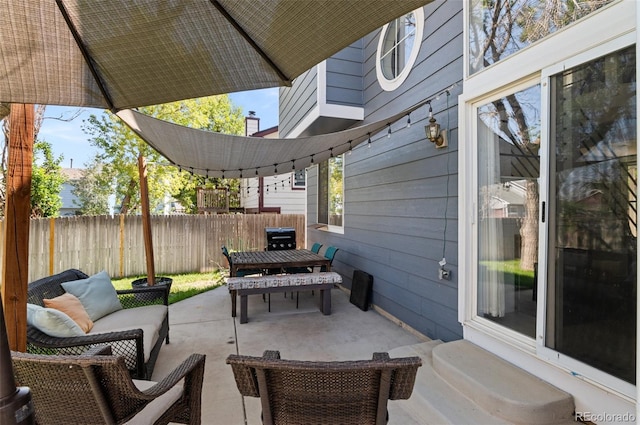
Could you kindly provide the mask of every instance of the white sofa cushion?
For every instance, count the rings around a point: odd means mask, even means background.
[[[167,306],[163,305],[152,305],[119,310],[103,317],[95,322],[93,327],[89,334],[107,333],[117,331],[122,331],[139,328],[143,330],[144,358],[145,363],[149,360],[151,351],[157,341],[162,324],[168,312]],[[127,361],[128,368],[135,363],[135,359],[128,359],[129,356],[135,355],[135,349],[128,353],[118,353],[118,347],[113,347],[114,355],[124,355]]]

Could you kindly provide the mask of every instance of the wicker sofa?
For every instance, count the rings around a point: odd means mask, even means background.
[[[139,379],[151,379],[155,363],[163,341],[169,342],[169,324],[168,301],[169,287],[165,285],[115,291],[122,308],[95,321],[91,330],[82,336],[51,336],[51,332],[46,333],[30,322],[27,326],[27,352],[38,354],[79,355],[97,344],[109,344],[114,354],[125,358],[125,362],[133,377]],[[58,297],[65,294],[63,283],[90,278],[86,273],[76,269],[71,269],[37,280],[29,284],[27,303],[45,307],[44,300]]]

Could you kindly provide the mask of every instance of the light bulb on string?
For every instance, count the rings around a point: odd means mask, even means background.
[[[410,114],[408,114],[407,117],[408,117],[407,120],[407,128],[410,128],[411,126],[411,121]]]
[[[372,134],[368,133],[368,142],[367,147],[370,148],[371,148],[371,135]]]
[[[350,139],[348,142],[349,146],[348,151],[348,155],[351,155],[352,153],[352,142]]]

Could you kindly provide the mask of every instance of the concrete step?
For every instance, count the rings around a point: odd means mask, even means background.
[[[515,424],[528,424],[535,425],[569,423],[573,423],[574,402],[571,395],[477,346],[465,340],[460,340],[436,346],[432,352],[432,369],[445,381],[483,410],[493,416]]]
[[[495,425],[518,424],[573,424],[573,401],[571,396],[479,348],[465,341],[446,343],[439,341],[429,342],[395,349],[389,352],[391,357],[420,356],[423,360],[423,366],[419,368],[413,393],[409,400],[389,403],[390,425],[400,424],[393,419],[402,419],[403,423],[430,425],[488,424]]]

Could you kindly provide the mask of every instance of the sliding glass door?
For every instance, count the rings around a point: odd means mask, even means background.
[[[635,383],[636,311],[637,166],[636,157],[636,110],[635,45],[570,69],[551,77],[550,170],[548,275],[546,309],[546,346],[630,383]]]

